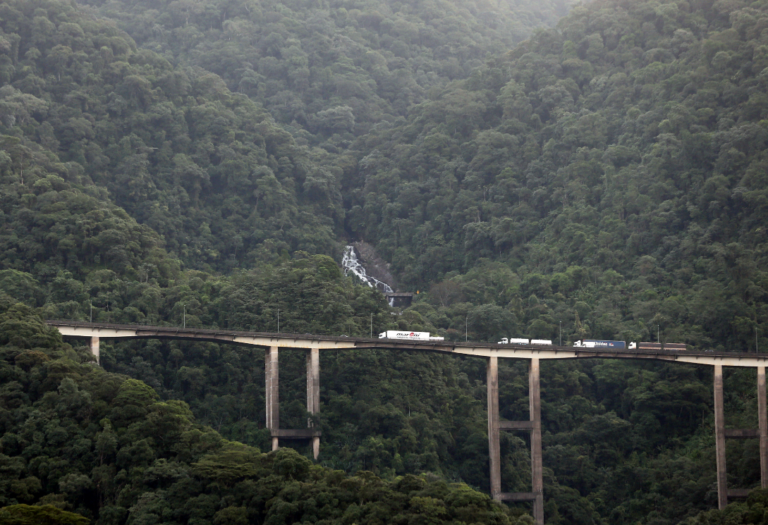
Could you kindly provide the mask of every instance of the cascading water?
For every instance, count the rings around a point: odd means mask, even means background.
[[[386,283],[368,275],[364,267],[358,259],[354,246],[347,245],[342,260],[342,266],[346,277],[350,272],[356,276],[362,281],[371,287],[379,290],[385,293],[394,293],[393,289]],[[393,306],[394,300],[391,296],[388,300],[391,306]]]

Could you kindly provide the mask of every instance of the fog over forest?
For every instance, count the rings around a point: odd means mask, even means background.
[[[265,352],[261,348],[192,341],[102,339],[99,366],[82,339],[64,338],[45,319],[277,332],[286,333],[368,337],[389,330],[421,331],[452,341],[496,342],[503,338],[684,343],[691,352],[766,352],[768,336],[768,0],[422,0],[0,0],[0,522],[14,525],[465,524],[533,525],[530,503],[495,503],[490,497],[485,359],[377,349],[320,353],[321,413],[307,414],[305,352],[280,350],[281,428],[305,428],[309,417],[323,436],[317,461],[304,441],[284,442],[274,453],[265,419]],[[548,525],[732,525],[768,523],[768,490],[761,490],[758,439],[728,441],[728,486],[755,491],[717,511],[712,368],[647,360],[543,360],[541,378],[545,518]],[[726,427],[757,428],[754,369],[725,368]],[[529,420],[527,361],[502,358],[499,371],[500,415],[507,421]],[[415,294],[411,306],[392,308],[384,295],[341,268],[346,246],[365,246],[395,291]],[[501,433],[502,486],[505,492],[531,492],[530,441],[524,433]]]

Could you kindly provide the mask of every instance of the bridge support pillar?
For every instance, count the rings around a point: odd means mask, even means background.
[[[487,364],[488,431],[489,445],[490,475],[491,495],[494,500],[501,501],[500,443],[499,420],[498,374],[498,358],[492,355]]]
[[[487,367],[488,413],[489,453],[490,465],[491,495],[495,501],[531,501],[533,505],[533,516],[537,525],[544,525],[543,494],[543,475],[541,419],[540,382],[540,358],[531,358],[529,369],[529,421],[500,421],[499,414],[498,375],[498,357],[490,357]],[[522,430],[530,432],[531,446],[532,491],[524,493],[501,493],[500,443],[500,432],[502,430]]]
[[[768,488],[768,416],[766,402],[766,385],[765,366],[757,366],[757,388],[759,435],[760,458],[761,474],[761,488]]]
[[[278,356],[278,347],[274,346],[268,349],[265,356],[266,406],[266,426],[271,430],[280,430],[279,417],[279,379]],[[277,450],[279,446],[279,438],[273,435],[272,440],[272,450]]]
[[[320,391],[319,368],[319,348],[311,348],[307,356],[306,366],[307,382],[307,412],[314,415],[319,414],[320,408]],[[312,436],[312,444],[313,456],[316,461],[318,459],[320,447],[320,436]],[[309,419],[307,427],[312,428],[314,424]]]
[[[533,503],[533,515],[534,519],[538,525],[544,525],[543,498],[543,472],[542,449],[541,422],[540,379],[539,358],[532,358],[530,363],[529,376],[529,385],[530,417],[533,427],[531,433],[531,455],[532,477],[532,491],[535,496]]]
[[[714,411],[716,446],[716,460],[717,476],[718,498],[718,508],[723,509],[728,503],[727,475],[726,470],[726,448],[724,414],[723,393],[723,366],[715,363],[714,368]]]
[[[99,341],[99,337],[95,336],[92,336],[90,342],[90,350],[92,354],[96,359],[97,364],[101,363],[100,362],[100,354]]]

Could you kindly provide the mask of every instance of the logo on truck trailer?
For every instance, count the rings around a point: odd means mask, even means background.
[[[584,340],[582,341],[576,341],[573,346],[575,347],[594,348],[617,348],[621,349],[626,348],[626,343],[623,341],[601,340]]]
[[[429,332],[410,332],[390,330],[379,334],[379,339],[392,339],[409,340],[432,341],[441,341],[445,338],[430,336]]]

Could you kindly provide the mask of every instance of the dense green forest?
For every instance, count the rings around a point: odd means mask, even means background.
[[[38,181],[52,175],[66,182],[105,191],[95,197],[118,205],[140,223],[154,230],[178,259],[193,267],[229,270],[289,251],[304,250],[314,253],[332,253],[336,242],[334,231],[344,218],[336,175],[311,160],[262,108],[243,95],[230,92],[218,76],[198,68],[177,69],[161,56],[138,48],[126,35],[109,24],[88,19],[74,6],[54,4],[51,14],[31,2],[3,2],[0,26],[3,32],[0,103],[5,140],[0,168],[5,186],[45,193],[49,186],[59,192],[60,183]],[[77,270],[81,260],[66,259],[63,267]],[[110,241],[120,245],[119,237]]]
[[[425,476],[406,475],[395,481],[385,481],[368,471],[351,476],[313,464],[288,447],[266,455],[251,447],[224,439],[219,433],[196,422],[186,403],[177,400],[161,401],[154,390],[142,382],[92,367],[89,351],[64,344],[56,330],[48,328],[27,306],[13,303],[6,295],[0,296],[0,372],[2,376],[0,424],[1,430],[0,520],[7,524],[84,524],[93,519],[102,524],[138,523],[207,523],[232,525],[302,523],[474,523],[505,524],[530,523],[530,518],[517,518],[509,510],[463,484],[450,483]]]
[[[356,143],[360,162],[345,191],[348,229],[376,245],[403,281],[415,286],[435,282],[432,318],[450,317],[455,302],[486,303],[497,320],[494,331],[555,339],[561,322],[570,341],[585,336],[631,340],[653,340],[659,326],[663,338],[705,348],[755,350],[755,341],[768,333],[765,225],[766,115],[765,73],[768,62],[762,44],[763,25],[768,21],[766,2],[673,2],[601,1],[576,9],[554,30],[538,32],[531,40],[475,70],[469,79],[454,83],[410,112],[407,124],[372,131]],[[457,328],[455,319],[444,326]]]
[[[529,523],[525,503],[506,509],[487,500],[488,470],[484,361],[475,359],[379,351],[331,352],[321,355],[321,457],[315,465],[303,443],[271,454],[264,422],[264,352],[259,348],[152,340],[102,345],[102,369],[93,366],[86,348],[67,345],[40,320],[50,318],[198,326],[273,331],[285,332],[364,336],[391,328],[431,331],[453,339],[497,340],[501,336],[560,338],[566,343],[585,337],[684,342],[698,349],[753,351],[765,345],[768,279],[765,268],[766,36],[768,2],[601,0],[569,10],[570,2],[368,2],[191,2],[0,0],[0,465],[0,521],[12,523],[184,524],[203,523]],[[710,370],[685,365],[591,361],[544,363],[542,377],[546,519],[549,524],[733,524],[766,522],[764,492],[717,512]],[[372,242],[405,289],[422,292],[406,311],[391,310],[381,294],[344,276],[338,265],[343,244],[353,239]],[[306,425],[304,352],[281,351],[281,421],[286,429]],[[727,424],[736,429],[756,426],[755,372],[730,369],[726,375]],[[506,432],[502,439],[503,489],[511,492],[531,489],[527,437]],[[528,419],[526,364],[512,361],[500,363],[502,418]],[[728,447],[729,486],[751,488],[760,485],[757,441],[747,440]]]
[[[568,10],[569,0],[514,0],[499,3],[486,0],[409,2],[401,0],[375,2],[370,0],[292,1],[213,0],[206,2],[171,2],[88,0],[80,3],[94,8],[97,14],[114,20],[143,47],[154,50],[177,64],[198,66],[218,74],[234,92],[243,93],[262,104],[304,144],[319,145],[333,154],[344,151],[353,137],[368,133],[372,128],[406,115],[410,105],[424,101],[431,89],[443,87],[452,80],[465,78],[489,56],[507,51],[537,27],[552,25]]]

